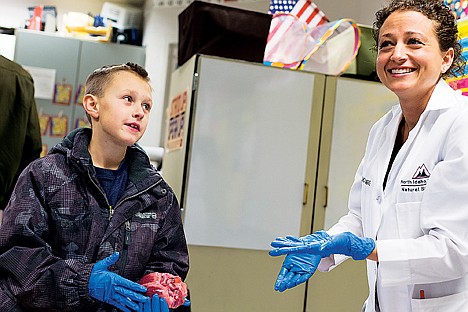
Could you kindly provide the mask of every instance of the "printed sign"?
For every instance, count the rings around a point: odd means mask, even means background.
[[[185,117],[187,102],[187,91],[184,91],[176,96],[172,99],[171,104],[168,110],[167,131],[167,138],[166,149],[169,151],[182,148],[183,144]]]

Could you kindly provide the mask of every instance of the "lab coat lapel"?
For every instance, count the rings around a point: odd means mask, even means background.
[[[381,204],[384,199],[383,181],[385,176],[390,159],[402,114],[399,105],[397,105],[392,108],[392,114],[393,116],[389,123],[385,126],[383,135],[379,145],[379,148],[377,152],[377,157],[375,162],[376,166],[375,184],[374,188],[375,194],[375,200],[378,204],[373,205],[372,220],[371,237],[376,237],[378,230],[380,226],[383,213]]]

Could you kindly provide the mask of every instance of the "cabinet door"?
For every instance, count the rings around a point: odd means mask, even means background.
[[[184,219],[185,213],[184,204],[183,200],[185,192],[185,173],[188,166],[187,157],[190,134],[192,96],[194,84],[197,78],[196,67],[198,56],[194,56],[181,66],[171,73],[171,77],[167,107],[164,113],[163,122],[165,127],[163,140],[165,151],[164,159],[162,163],[162,174],[166,181],[172,188],[177,198],[182,209],[182,216]]]
[[[398,100],[395,95],[380,83],[348,78],[327,77],[324,108],[324,115],[316,196],[313,230],[327,229],[337,222],[341,216],[347,213],[347,208],[349,192],[354,179],[355,173],[364,154],[368,134],[373,124],[396,104]],[[317,273],[309,280],[307,292],[306,311],[334,312],[339,311],[360,311],[363,303],[368,295],[365,261],[355,261],[349,259],[329,273]]]
[[[15,61],[24,66],[30,66],[42,69],[51,70],[55,70],[55,82],[56,89],[59,84],[65,87],[60,94],[64,96],[54,101],[54,91],[50,92],[50,98],[36,97],[36,103],[38,112],[41,117],[42,140],[48,150],[62,140],[63,136],[69,131],[74,128],[74,114],[76,107],[75,100],[77,72],[77,66],[79,58],[80,48],[80,41],[75,39],[56,36],[28,30],[18,30],[16,34]],[[35,77],[36,94],[42,88],[41,77]],[[68,120],[63,124],[59,123],[65,118]],[[44,81],[49,82],[48,78]],[[68,99],[66,96],[68,92]]]
[[[328,182],[328,206],[326,210],[324,227],[329,228],[338,221],[341,216],[347,213],[348,196],[357,169],[364,154],[368,135],[372,125],[388,112],[392,106],[398,103],[396,95],[380,83],[346,78],[338,78],[336,82],[335,102],[333,120],[333,128],[330,149],[330,160]]]
[[[105,65],[120,64],[128,62],[136,63],[144,67],[145,65],[145,61],[146,51],[144,47],[130,45],[126,45],[110,43],[103,43],[88,41],[82,41],[81,53],[80,55],[78,68],[79,68],[78,83],[84,83],[88,75],[95,69]]]

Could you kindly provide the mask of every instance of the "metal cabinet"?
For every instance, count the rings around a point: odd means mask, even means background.
[[[191,265],[187,281],[191,291],[192,311],[292,311],[359,311],[367,293],[366,277],[361,263],[350,261],[330,273],[318,273],[307,283],[282,293],[274,292],[274,283],[284,258],[273,258],[268,255],[269,244],[276,236],[293,235],[304,235],[324,227],[325,221],[334,222],[335,215],[346,212],[347,191],[340,190],[349,188],[364,148],[367,132],[373,123],[395,103],[395,97],[380,84],[352,79],[330,77],[320,74],[268,67],[259,64],[200,55],[195,56],[174,72],[172,76],[166,123],[166,150],[162,166],[162,173],[168,183],[173,187],[182,207]],[[360,289],[344,287],[349,276]],[[354,150],[343,153],[342,144]],[[328,281],[340,280],[332,286]],[[340,300],[335,300],[338,292]]]

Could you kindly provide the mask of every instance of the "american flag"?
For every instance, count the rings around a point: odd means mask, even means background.
[[[313,27],[320,25],[328,21],[324,13],[310,0],[271,0],[269,10],[269,14],[273,15],[277,13],[289,13],[296,16],[310,26]]]
[[[315,27],[328,22],[328,20],[324,13],[310,0],[299,0],[294,7],[290,14],[297,16],[301,20],[305,22],[309,27]]]
[[[287,13],[291,12],[297,2],[297,0],[271,0],[269,10],[269,14],[273,15],[277,13]]]
[[[328,20],[324,13],[310,0],[271,0],[270,9],[270,14],[288,13],[308,25],[308,27],[315,27],[328,22]],[[268,61],[270,56],[277,51],[283,37],[288,30],[290,30],[294,23],[296,22],[294,18],[285,19],[279,18],[273,18],[271,22],[267,44],[265,51],[265,60]],[[281,47],[282,51],[286,47]],[[295,65],[289,66],[285,65],[287,67],[292,67]]]

